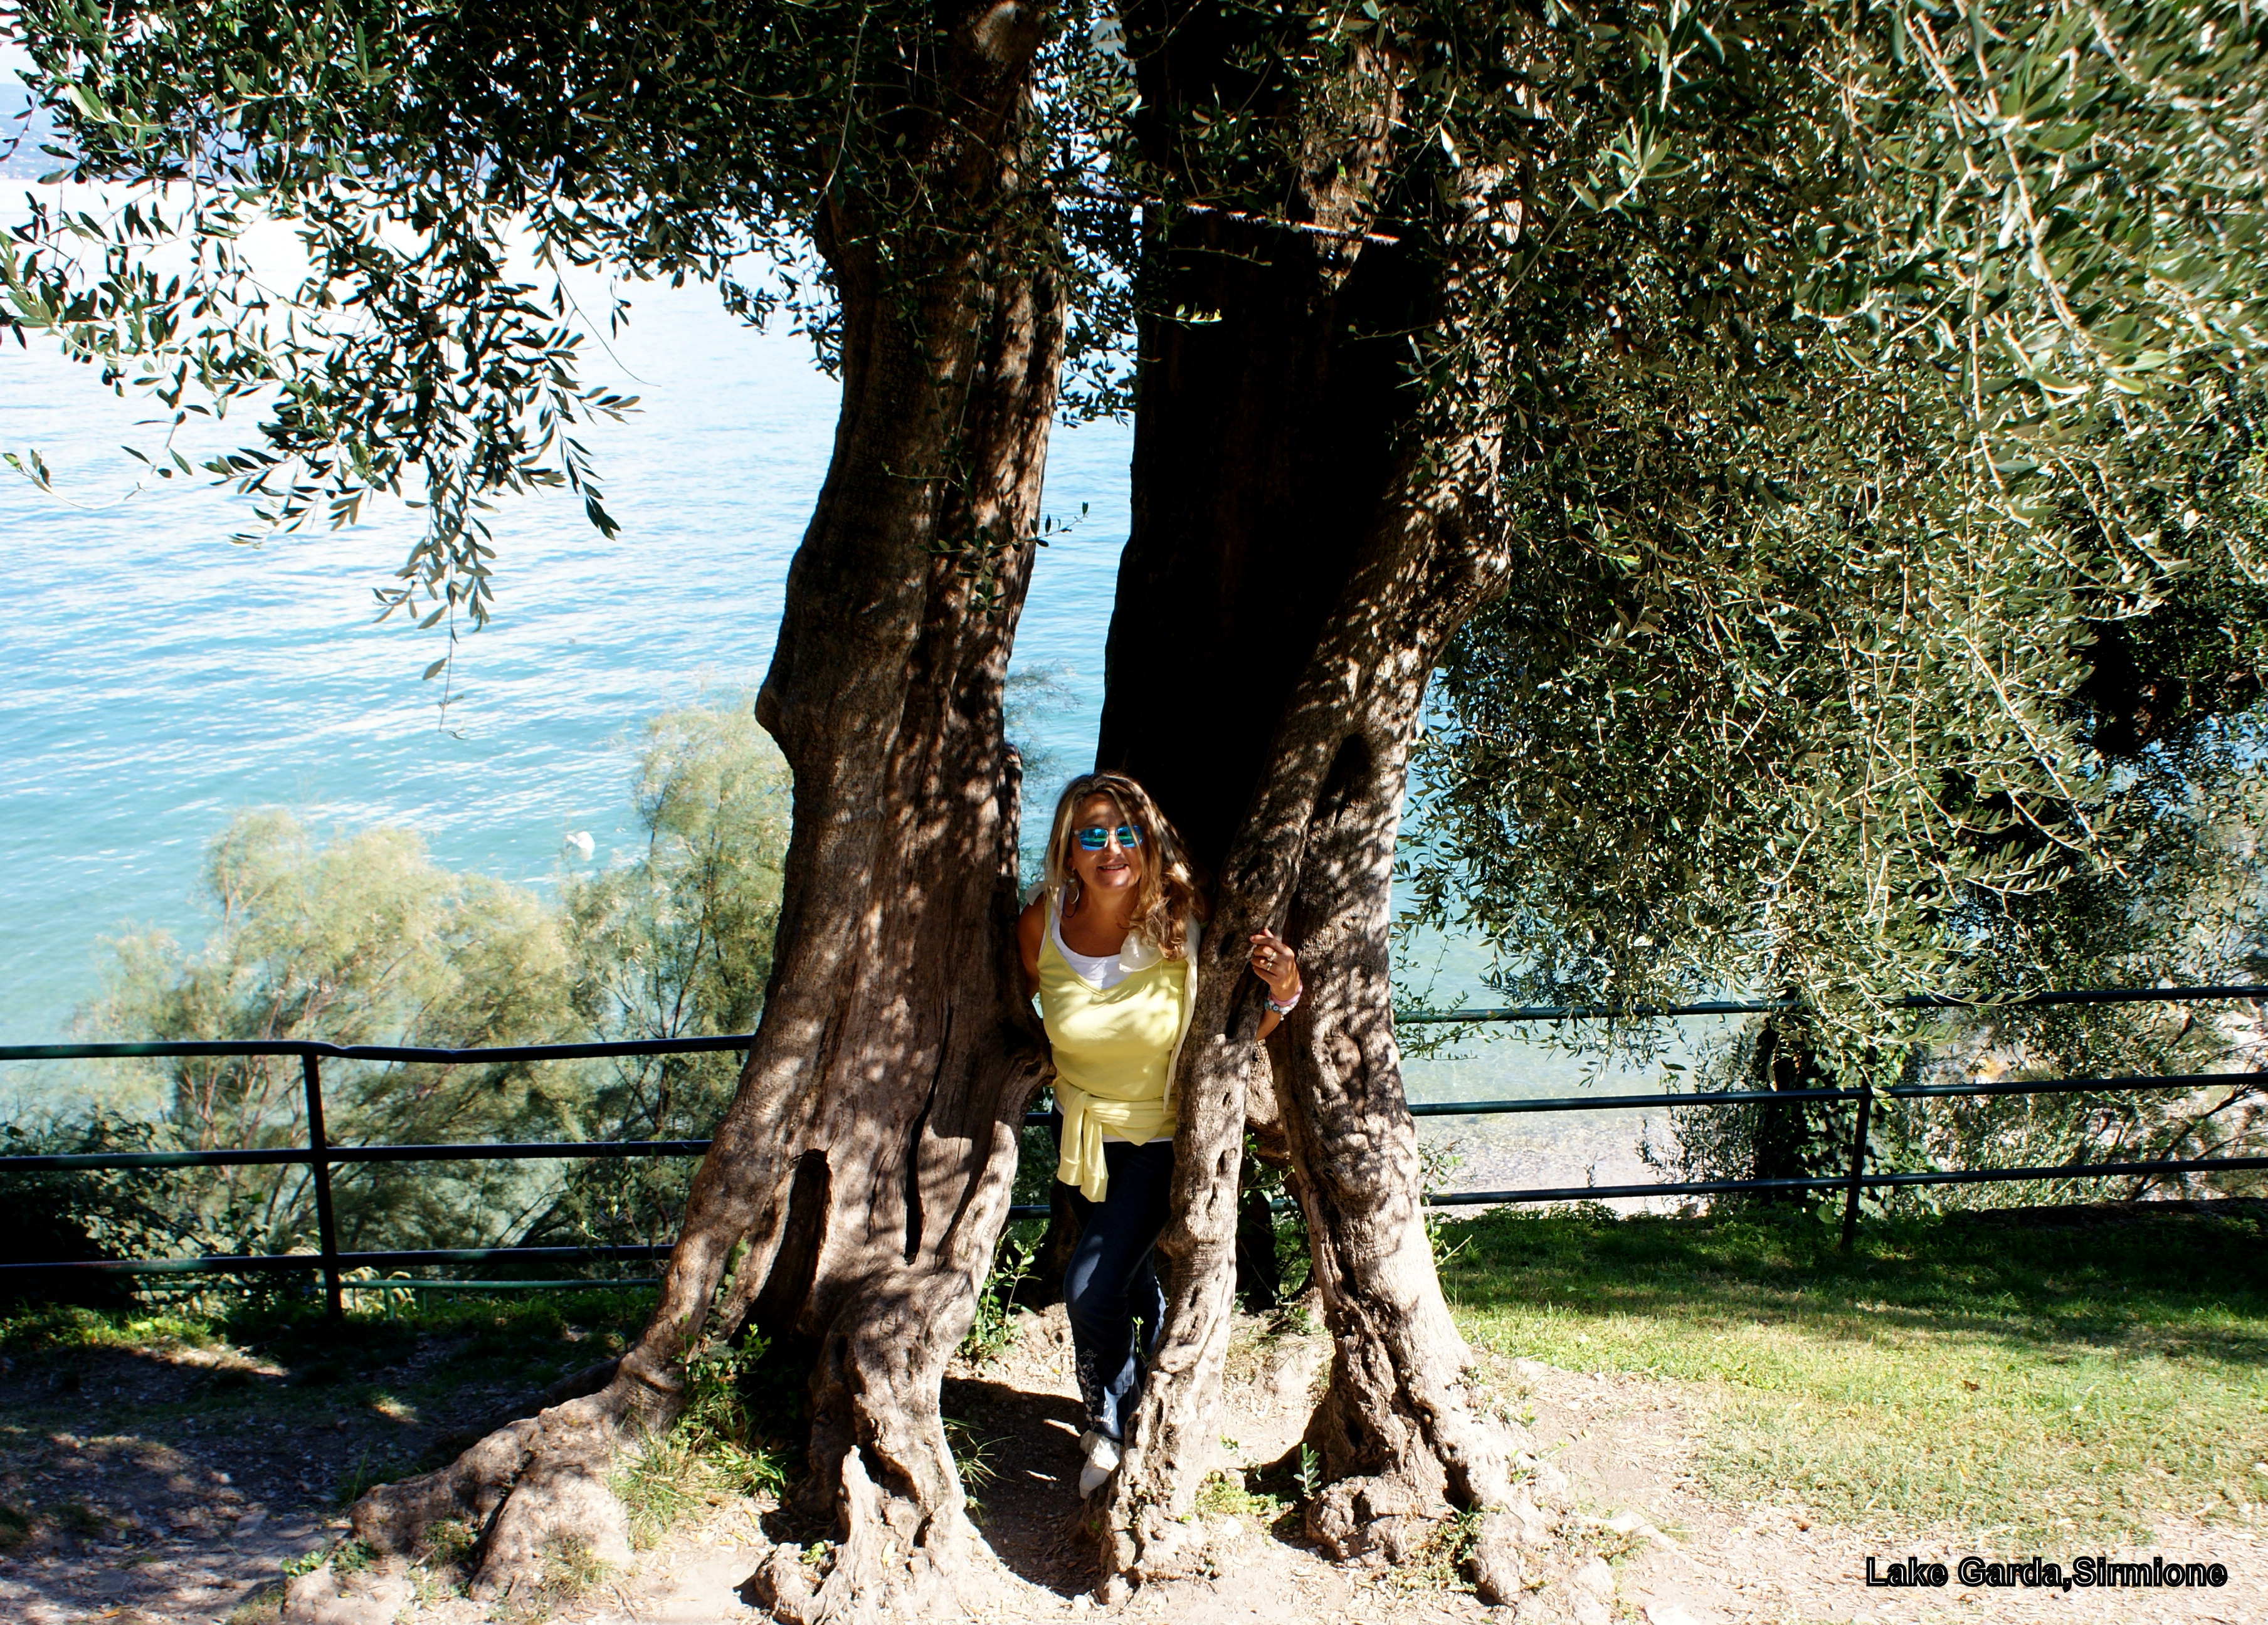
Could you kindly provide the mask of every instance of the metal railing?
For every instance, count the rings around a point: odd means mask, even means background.
[[[306,1145],[178,1151],[65,1153],[0,1157],[0,1173],[107,1169],[295,1165],[307,1166],[317,1212],[318,1250],[314,1253],[156,1260],[60,1261],[0,1265],[0,1274],[61,1270],[143,1275],[313,1271],[321,1274],[329,1313],[342,1314],[343,1274],[350,1270],[519,1261],[560,1263],[663,1259],[671,1250],[666,1246],[531,1246],[347,1252],[339,1249],[329,1170],[335,1165],[375,1163],[700,1156],[710,1140],[542,1142],[338,1146],[329,1143],[325,1125],[320,1068],[323,1059],[448,1065],[747,1051],[753,1033],[697,1038],[454,1049],[330,1044],[318,1041],[191,1040],[164,1042],[0,1047],[0,1062],[95,1059],[294,1056],[301,1062],[307,1140]]]
[[[306,1145],[199,1151],[57,1153],[0,1157],[0,1173],[210,1166],[299,1165],[308,1168],[317,1212],[317,1252],[195,1258],[34,1261],[0,1265],[0,1274],[63,1270],[142,1275],[309,1271],[321,1276],[330,1313],[342,1313],[346,1271],[505,1261],[563,1263],[663,1259],[667,1246],[538,1246],[365,1251],[340,1250],[329,1171],[364,1163],[693,1157],[706,1153],[709,1139],[338,1145],[329,1143],[325,1126],[320,1071],[322,1060],[448,1065],[747,1051],[754,1033],[700,1038],[455,1049],[227,1040],[0,1047],[0,1062],[98,1059],[291,1056],[300,1059],[307,1135]],[[1848,1245],[1865,1190],[1995,1181],[2049,1180],[2268,1169],[2268,1157],[2127,1160],[2029,1167],[1867,1173],[1865,1165],[1874,1103],[1879,1099],[2013,1094],[2094,1093],[2243,1085],[2261,1073],[2053,1078],[1903,1086],[1585,1095],[1409,1105],[1417,1118],[1850,1100],[1857,1103],[1847,1173],[1824,1176],[1425,1193],[1428,1206],[1451,1207],[1759,1192],[1844,1191],[1844,1239]],[[1651,1018],[1768,1013],[1791,1007],[1785,1001],[1707,1001],[1664,1007],[1545,1006],[1411,1012],[1396,1017],[1403,1025]],[[2268,986],[2049,991],[1992,1004],[1923,995],[1904,1001],[1906,1008],[1984,1010],[2071,1004],[2268,999]],[[372,1282],[372,1287],[467,1287],[474,1283]],[[1017,1205],[1011,1217],[1043,1217],[1046,1205]],[[1030,1112],[1027,1127],[1052,1121],[1050,1113]]]
[[[1862,1195],[1869,1189],[2268,1169],[2268,1157],[2139,1159],[2032,1166],[1867,1173],[1865,1167],[1874,1105],[1877,1099],[2016,1094],[2095,1093],[2242,1085],[2262,1077],[2257,1072],[2043,1079],[1874,1088],[1869,1078],[1854,1088],[1700,1092],[1543,1098],[1513,1101],[1418,1103],[1409,1106],[1413,1117],[1849,1100],[1857,1102],[1846,1173],[1815,1177],[1687,1181],[1427,1194],[1429,1206],[1484,1205],[1759,1192],[1840,1190],[1845,1194],[1840,1239],[1847,1250],[1854,1236]],[[1579,1004],[1418,1011],[1397,1015],[1398,1025],[1664,1018],[1774,1013],[1796,1007],[1796,1000],[1708,1000],[1664,1006]],[[2268,987],[2214,985],[2172,988],[2050,990],[1989,1002],[1940,995],[1913,995],[1896,1002],[1901,1009],[1993,1011],[2093,1004],[2249,1001],[2268,998]]]

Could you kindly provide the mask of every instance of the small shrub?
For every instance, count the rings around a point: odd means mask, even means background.
[[[983,1503],[977,1492],[998,1479],[998,1470],[988,1459],[995,1440],[979,1438],[968,1422],[950,1417],[942,1419],[948,1446],[963,1488],[966,1504],[970,1511],[982,1512]]]
[[[1271,1524],[1290,1509],[1284,1498],[1246,1488],[1241,1474],[1216,1471],[1200,1486],[1193,1504],[1194,1511],[1207,1517],[1248,1516],[1265,1525]]]
[[[546,1545],[542,1589],[550,1598],[562,1604],[577,1601],[608,1574],[609,1566],[598,1555],[587,1540],[577,1535],[559,1538]]]
[[[478,1532],[468,1524],[460,1519],[441,1519],[426,1526],[421,1555],[428,1563],[437,1566],[454,1567],[462,1564],[471,1555],[478,1542]]]
[[[1281,1304],[1270,1319],[1270,1330],[1278,1336],[1307,1337],[1316,1335],[1321,1329],[1315,1321],[1306,1297]]]
[[[70,1305],[44,1305],[0,1318],[0,1351],[11,1354],[66,1349],[209,1348],[223,1341],[211,1323],[198,1316],[133,1309],[107,1309]]]
[[[342,1578],[372,1567],[377,1555],[373,1549],[361,1541],[351,1538],[338,1542],[330,1548],[312,1548],[285,1561],[280,1568],[285,1579],[295,1578],[311,1572],[328,1563],[335,1577]]]
[[[1403,1589],[1471,1592],[1476,1589],[1469,1572],[1469,1561],[1477,1540],[1481,1515],[1476,1511],[1457,1511],[1436,1525],[1423,1543],[1393,1573],[1393,1583]]]
[[[630,1515],[633,1546],[644,1549],[659,1542],[670,1528],[701,1506],[729,1497],[777,1494],[786,1481],[777,1447],[756,1437],[747,1388],[768,1348],[763,1338],[751,1335],[742,1348],[725,1347],[698,1354],[687,1363],[686,1408],[667,1434],[648,1439],[616,1472],[610,1485]]]

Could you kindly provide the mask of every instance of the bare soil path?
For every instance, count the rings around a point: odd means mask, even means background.
[[[624,1572],[563,1575],[545,1594],[482,1605],[457,1595],[446,1565],[305,1577],[284,1599],[284,1565],[339,1538],[342,1496],[359,1480],[427,1458],[595,1350],[565,1327],[545,1359],[486,1362],[477,1339],[366,1336],[360,1347],[280,1360],[235,1349],[76,1349],[15,1357],[0,1368],[0,1620],[32,1625],[196,1625],[299,1621],[313,1625],[528,1625],[541,1618],[600,1625],[691,1625],[757,1619],[739,1590],[767,1548],[765,1504],[730,1500],[711,1506]],[[1892,1536],[1818,1523],[1800,1505],[1735,1505],[1709,1493],[1698,1467],[1718,1397],[1705,1386],[1570,1372],[1531,1361],[1488,1361],[1476,1375],[1531,1433],[1542,1483],[1565,1511],[1559,1538],[1536,1561],[1538,1588],[1513,1610],[1487,1608],[1461,1589],[1449,1552],[1399,1572],[1328,1564],[1302,1542],[1285,1482],[1258,1471],[1295,1448],[1324,1348],[1314,1335],[1249,1320],[1233,1346],[1222,1429],[1223,1478],[1203,1501],[1211,1573],[1140,1592],[1113,1618],[1263,1625],[1407,1625],[1491,1621],[1523,1625],[1776,1625],[1958,1621],[2268,1625],[2268,1550],[2253,1533],[2220,1525],[2161,1527],[2158,1553],[2225,1563],[2229,1584],[2205,1590],[2095,1592],[1964,1586],[1909,1592],[1866,1585],[1866,1559],[1956,1562],[1972,1550],[1955,1531]],[[1000,1361],[957,1371],[946,1390],[989,1548],[961,1601],[968,1620],[1013,1622],[1096,1619],[1075,1490],[1078,1419],[1061,1310],[1030,1318]]]

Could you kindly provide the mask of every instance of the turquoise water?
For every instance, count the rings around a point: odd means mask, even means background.
[[[96,985],[101,938],[133,923],[199,934],[194,895],[202,847],[238,806],[288,805],[316,826],[395,823],[418,830],[445,864],[534,883],[555,875],[570,832],[589,831],[603,865],[629,841],[628,739],[643,719],[700,696],[753,688],[770,661],[787,565],[823,474],[838,394],[799,339],[742,328],[699,290],[646,290],[607,371],[644,399],[642,412],[588,432],[622,534],[600,538],[569,499],[511,501],[497,517],[500,614],[458,645],[455,700],[444,717],[420,671],[447,648],[443,634],[371,623],[371,600],[415,537],[415,516],[385,511],[358,528],[235,547],[225,540],[247,518],[232,497],[179,482],[132,494],[141,466],[117,448],[156,443],[144,405],[107,396],[93,373],[39,349],[0,351],[0,448],[40,448],[66,502],[0,475],[0,543],[11,562],[0,621],[10,669],[0,695],[0,1042],[54,1039]],[[1066,772],[1091,759],[1115,565],[1124,535],[1127,428],[1107,423],[1058,431],[1048,473],[1047,511],[1088,518],[1042,552],[1019,642],[1018,666],[1055,671],[1072,699],[1037,710],[1024,731]]]

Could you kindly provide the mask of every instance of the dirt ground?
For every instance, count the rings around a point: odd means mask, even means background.
[[[1295,1446],[1324,1352],[1322,1338],[1246,1322],[1232,1349],[1221,1429],[1224,1477],[1200,1503],[1211,1573],[1143,1591],[1116,1611],[1091,1599],[1092,1568],[1073,1532],[1079,1421],[1061,1309],[1029,1320],[1004,1358],[949,1381],[944,1401],[979,1466],[969,1474],[988,1547],[961,1600],[965,1618],[1005,1622],[1084,1619],[1389,1625],[1489,1620],[1520,1625],[1822,1625],[1826,1621],[2201,1621],[2268,1625],[2268,1558],[2245,1533],[2214,1526],[2161,1528],[2160,1554],[2226,1564],[2228,1585],[2198,1591],[1896,1590],[1865,1584],[1867,1559],[1956,1562],[1972,1549],[1953,1534],[1901,1538],[1818,1523],[1799,1505],[1734,1505],[1710,1495],[1696,1472],[1715,1395],[1699,1385],[1571,1373],[1531,1361],[1484,1363],[1475,1379],[1528,1433],[1538,1499],[1557,1518],[1557,1533],[1532,1553],[1535,1590],[1513,1609],[1489,1608],[1461,1589],[1447,1553],[1397,1571],[1335,1567],[1305,1547],[1286,1499],[1263,1488],[1256,1469]],[[18,1357],[0,1365],[0,1506],[42,1509],[33,1520],[0,1511],[0,1619],[31,1625],[305,1621],[308,1625],[527,1625],[540,1618],[619,1625],[757,1620],[740,1590],[767,1548],[758,1503],[720,1503],[622,1572],[563,1575],[556,1591],[487,1606],[454,1595],[451,1571],[393,1565],[342,1577],[320,1568],[283,1590],[284,1565],[341,1537],[342,1496],[527,1401],[508,1382],[484,1382],[460,1349],[401,1349],[387,1388],[332,1391],[240,1352],[101,1350]],[[447,1394],[413,1406],[387,1393]]]

